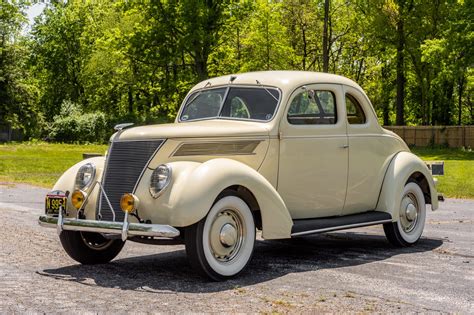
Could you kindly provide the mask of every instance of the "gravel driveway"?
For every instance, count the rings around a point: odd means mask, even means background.
[[[119,256],[108,265],[82,266],[70,259],[61,248],[55,229],[45,229],[38,226],[37,218],[42,212],[45,190],[31,186],[0,184],[0,210],[2,222],[0,232],[0,313],[23,312],[142,312],[279,312],[283,313],[306,312],[428,312],[432,311],[474,313],[473,301],[474,291],[474,236],[473,232],[474,200],[448,199],[436,213],[429,211],[424,236],[416,247],[395,250],[386,241],[381,227],[372,227],[282,241],[257,241],[254,257],[246,272],[236,279],[221,283],[209,282],[195,275],[187,262],[183,246],[153,246],[128,242]]]

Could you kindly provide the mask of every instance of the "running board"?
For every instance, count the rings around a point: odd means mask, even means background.
[[[333,217],[328,217],[313,219],[298,219],[293,221],[292,233],[291,237],[301,236],[311,234],[320,233],[366,226],[375,225],[392,222],[392,218],[390,213],[375,211],[368,212],[350,215]]]

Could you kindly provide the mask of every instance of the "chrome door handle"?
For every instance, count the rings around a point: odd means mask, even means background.
[[[348,144],[347,144],[345,144],[340,147],[345,149],[350,147],[349,146]]]

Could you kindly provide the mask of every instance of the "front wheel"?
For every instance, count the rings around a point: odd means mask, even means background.
[[[224,280],[237,275],[244,269],[250,260],[253,253],[256,231],[252,213],[247,204],[240,198],[234,195],[223,197],[216,202],[210,210],[207,216],[197,223],[187,228],[185,232],[185,240],[187,256],[193,268],[202,274],[216,281]]]
[[[406,247],[415,244],[420,238],[423,232],[426,216],[426,206],[423,192],[416,182],[408,182],[405,186],[403,191],[400,205],[399,214],[397,222],[388,223],[383,225],[385,234],[390,243],[398,247]]]
[[[119,239],[108,239],[99,233],[72,231],[62,231],[60,235],[60,240],[64,249],[71,258],[82,264],[100,264],[109,262],[119,254],[125,243]]]

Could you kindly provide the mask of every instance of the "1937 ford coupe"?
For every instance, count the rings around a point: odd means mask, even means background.
[[[187,255],[192,266],[201,273],[215,280],[222,280],[236,275],[245,268],[252,256],[257,229],[262,231],[262,239],[281,239],[357,227],[381,224],[389,241],[396,246],[414,245],[423,233],[428,203],[434,211],[439,205],[434,180],[428,168],[397,135],[380,127],[369,99],[356,83],[341,76],[309,72],[274,71],[248,73],[218,77],[199,83],[189,92],[178,113],[175,123],[129,128],[128,124],[118,125],[105,157],[96,157],[84,160],[73,166],[62,175],[46,198],[46,213],[38,219],[42,226],[57,228],[63,248],[75,260],[83,264],[107,263],[118,254],[127,240],[152,244],[185,244]]]

